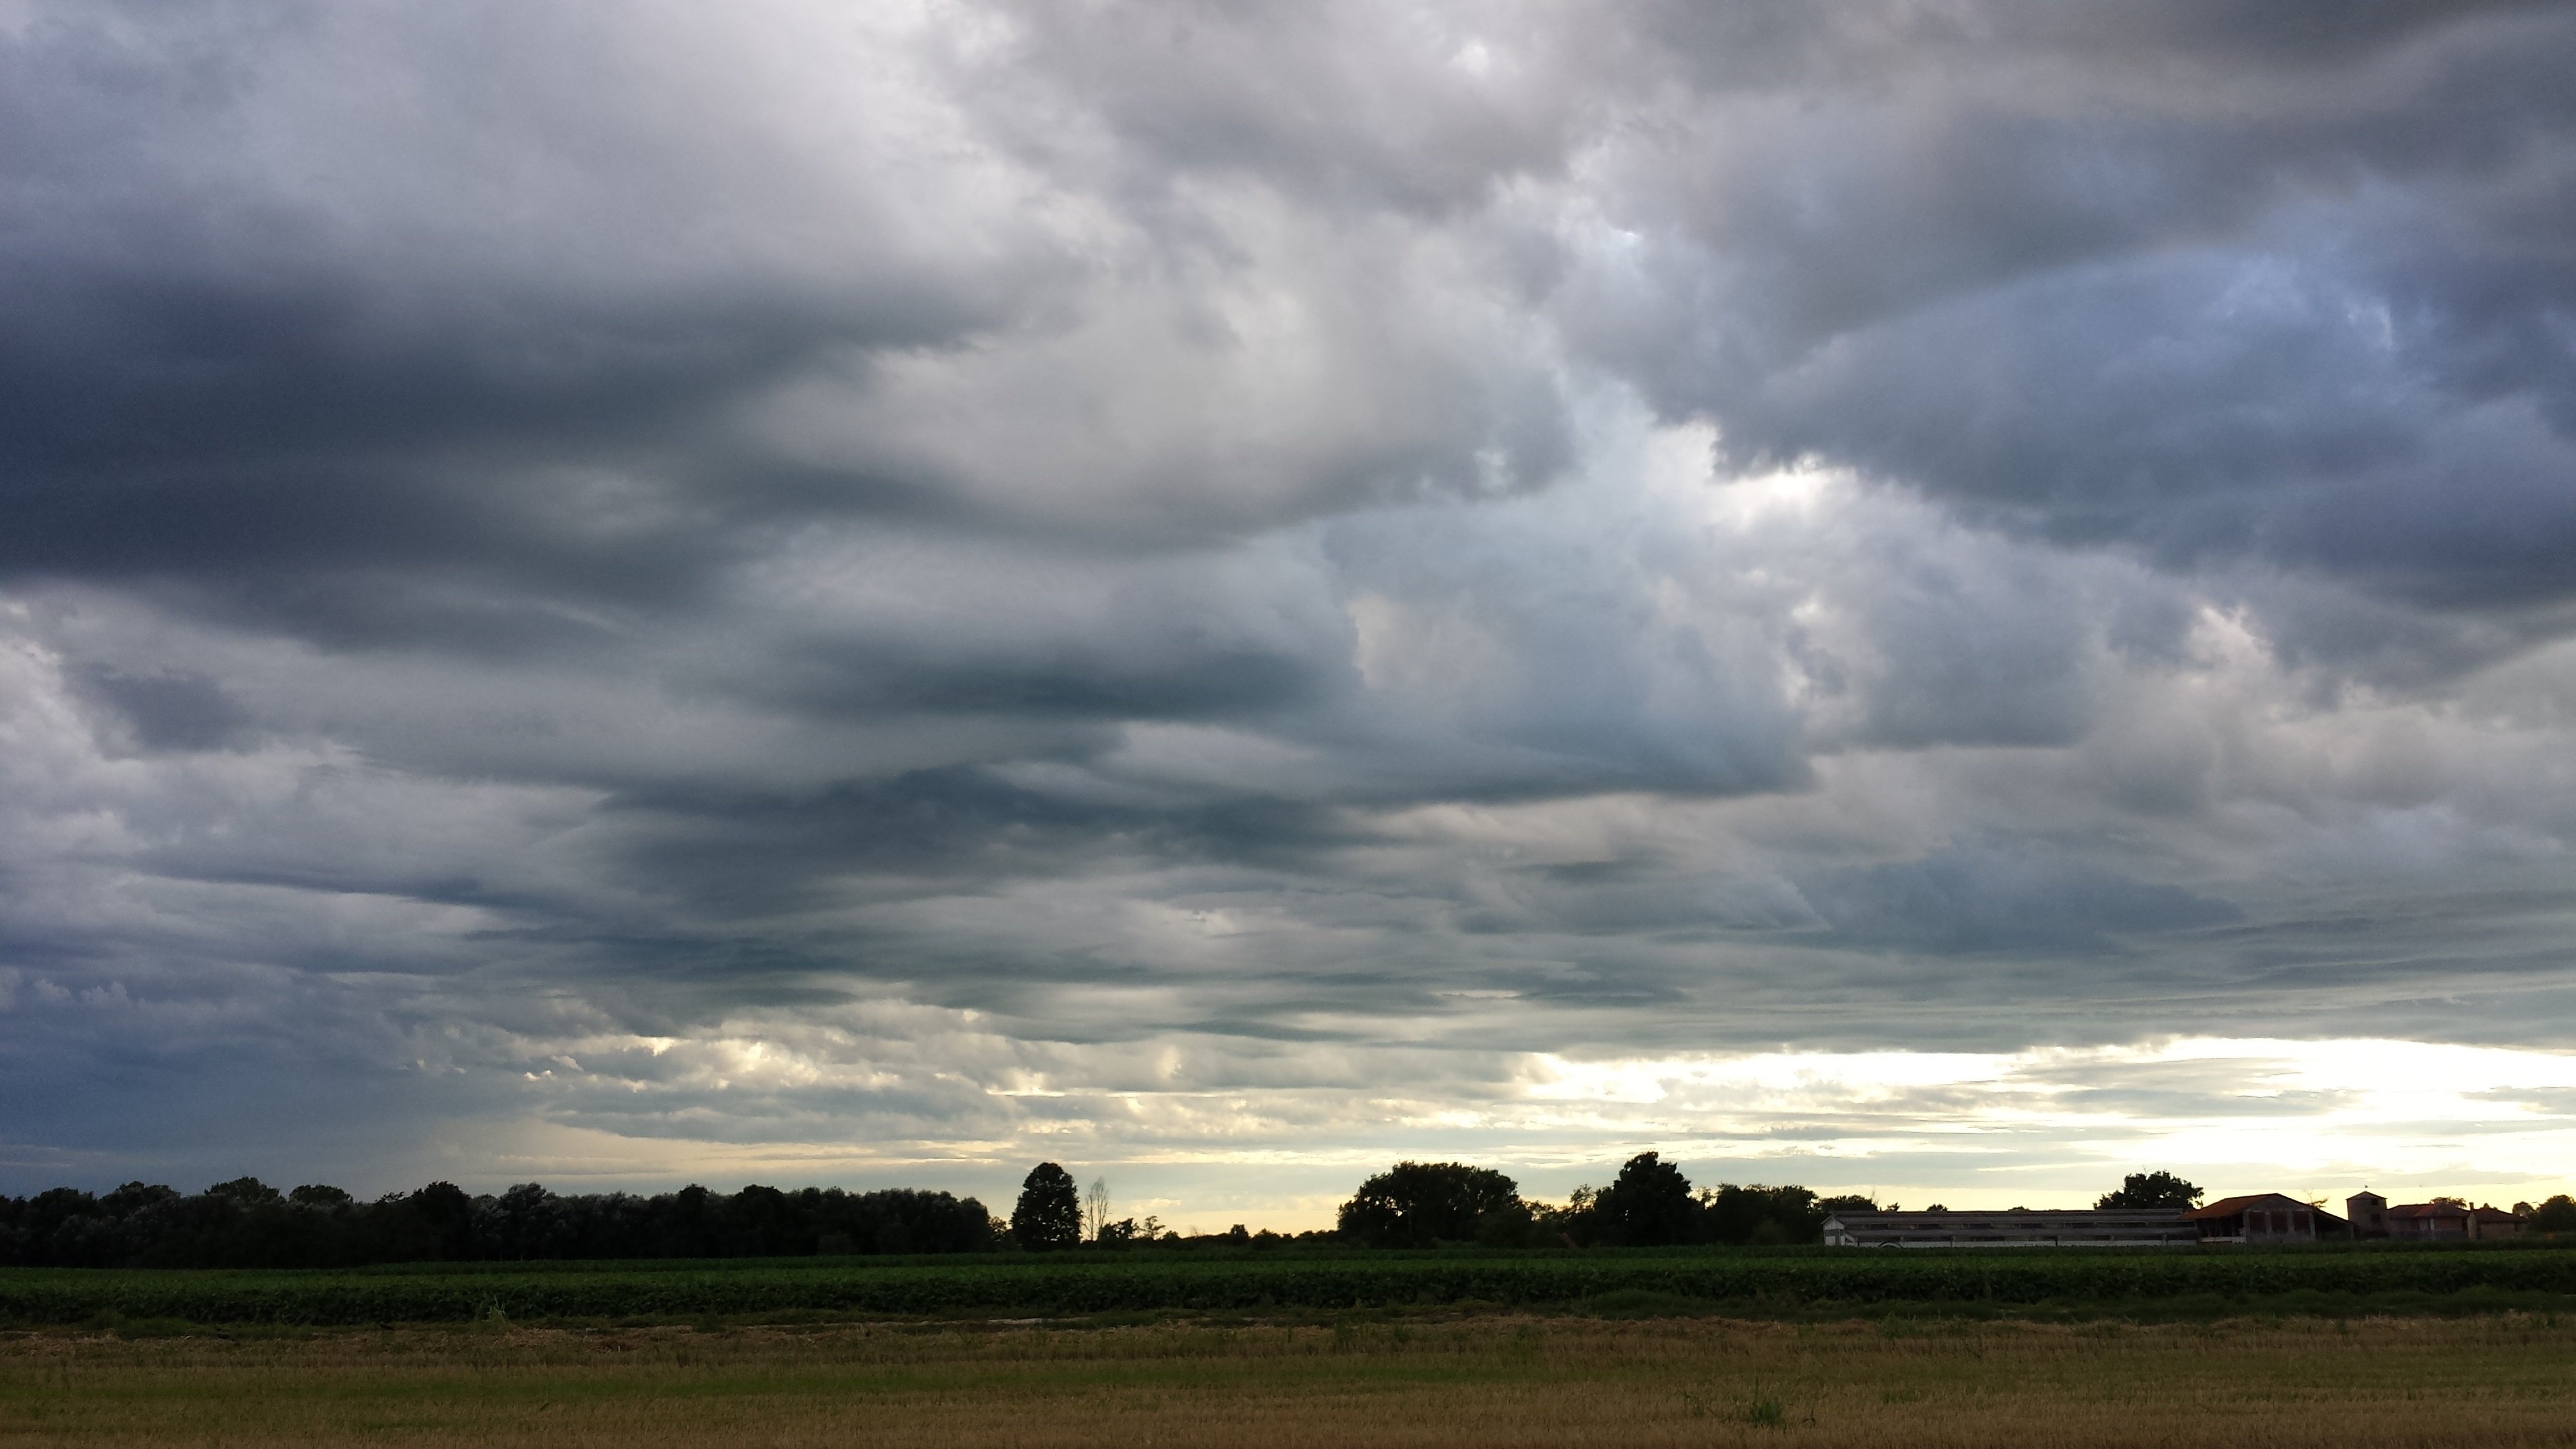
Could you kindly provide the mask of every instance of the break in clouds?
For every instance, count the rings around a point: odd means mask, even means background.
[[[2576,867],[2576,14],[2548,4],[1877,0],[1856,4],[157,4],[0,4],[0,1096],[11,1185],[267,1174],[382,1190],[423,1180],[906,1182],[992,1191],[1044,1155],[1210,1212],[1324,1201],[1394,1155],[1477,1155],[1553,1192],[1651,1145],[1707,1174],[2040,1200],[2155,1164],[2512,1183],[2562,1172],[2576,1111]]]

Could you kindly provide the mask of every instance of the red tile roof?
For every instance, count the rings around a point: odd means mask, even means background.
[[[2300,1209],[2319,1211],[2312,1204],[2275,1193],[2264,1193],[2231,1197],[2185,1213],[2185,1218],[2194,1220],[2233,1217],[2251,1209],[2275,1210]]]

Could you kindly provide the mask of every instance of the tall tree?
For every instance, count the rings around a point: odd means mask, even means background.
[[[1605,1240],[1620,1246],[1657,1246],[1694,1242],[1701,1237],[1704,1213],[1692,1196],[1689,1180],[1676,1166],[1661,1161],[1657,1152],[1638,1153],[1623,1166],[1616,1180],[1595,1197],[1591,1209]]]
[[[1011,1218],[1011,1233],[1024,1250],[1043,1251],[1073,1247],[1081,1241],[1083,1225],[1079,1191],[1073,1175],[1054,1162],[1041,1162],[1027,1175]]]
[[[2197,1205],[2204,1194],[2201,1188],[2168,1172],[2159,1171],[2151,1173],[2132,1173],[2126,1177],[2122,1187],[2097,1199],[2095,1209],[2162,1209],[2185,1210]]]
[[[1513,1179],[1497,1171],[1459,1163],[1403,1162],[1366,1180],[1340,1211],[1337,1230],[1346,1240],[1370,1246],[1420,1247],[1443,1241],[1478,1241],[1524,1229],[1529,1217]]]
[[[1712,1191],[1704,1189],[1696,1195],[1703,1209],[1700,1240],[1724,1244],[1806,1243],[1821,1240],[1821,1225],[1827,1213],[1810,1190],[1803,1187],[1722,1184]]]

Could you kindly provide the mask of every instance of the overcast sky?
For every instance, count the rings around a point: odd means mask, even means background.
[[[1179,1225],[1320,1226],[1359,1176],[1400,1156],[1467,1157],[1553,1196],[1656,1147],[1693,1174],[1987,1205],[2073,1205],[2149,1166],[2225,1191],[2445,1190],[2505,1202],[2576,1182],[2576,7],[2450,0],[1592,0],[1588,3],[315,3],[0,0],[0,1189],[259,1175],[350,1186],[920,1185],[1007,1196],[1042,1156]]]

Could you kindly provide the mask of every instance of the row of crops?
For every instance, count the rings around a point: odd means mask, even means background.
[[[489,1318],[679,1319],[783,1313],[920,1316],[966,1313],[1065,1315],[1144,1310],[1344,1309],[1426,1304],[1556,1305],[1636,1292],[1782,1308],[1905,1304],[2140,1304],[2175,1298],[2257,1299],[2293,1295],[2576,1295],[2576,1249],[2318,1254],[2242,1252],[1948,1254],[1831,1252],[1774,1256],[1664,1253],[1198,1262],[1119,1259],[873,1264],[793,1260],[689,1268],[549,1265],[545,1270],[469,1269],[412,1272],[19,1270],[0,1273],[0,1322],[76,1323],[106,1315],[212,1323],[364,1324]]]

